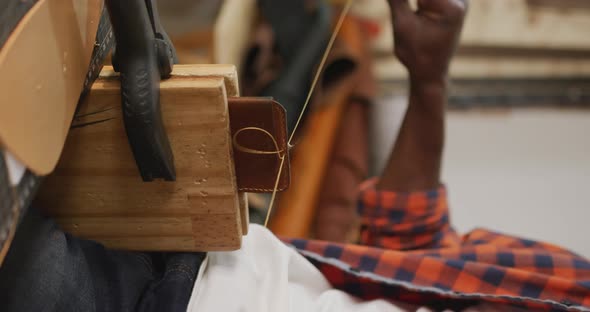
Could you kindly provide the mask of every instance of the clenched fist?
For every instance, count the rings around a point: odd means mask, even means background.
[[[409,5],[409,0],[388,0],[392,14],[395,48],[395,54],[408,70],[412,82],[421,84],[438,83],[444,83],[448,72],[449,64],[459,40],[467,7],[467,0],[418,0],[418,8],[415,12]]]

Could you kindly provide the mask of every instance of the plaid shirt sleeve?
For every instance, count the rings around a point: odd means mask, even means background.
[[[410,250],[449,247],[460,245],[460,239],[456,232],[450,227],[445,188],[441,187],[435,190],[408,193],[388,192],[380,192],[375,189],[376,179],[365,182],[361,187],[361,197],[359,201],[358,210],[361,220],[361,244],[392,250]]]
[[[424,305],[430,305],[438,309],[450,308],[455,309],[482,302],[543,311],[567,310],[572,311],[590,311],[590,261],[557,246],[479,229],[460,237],[450,226],[445,187],[430,191],[403,193],[377,191],[374,187],[376,181],[372,180],[362,186],[358,209],[362,220],[361,242],[357,245],[295,239],[285,239],[319,269],[334,287],[364,299],[384,298]]]

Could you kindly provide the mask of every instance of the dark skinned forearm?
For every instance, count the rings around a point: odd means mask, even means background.
[[[388,164],[377,187],[382,190],[399,191],[416,191],[437,188],[440,182],[441,161],[444,142],[444,111],[446,106],[448,69],[458,43],[467,7],[467,0],[418,0],[418,10],[413,10],[408,0],[387,0],[391,8],[394,37],[395,55],[408,71],[410,78],[409,106]]]
[[[445,123],[444,113],[446,104],[447,90],[445,82],[429,82],[417,81],[411,83],[408,109],[388,163],[378,185],[378,189],[392,191],[404,192],[431,189],[438,187],[440,183],[441,162],[444,143],[444,127]]]

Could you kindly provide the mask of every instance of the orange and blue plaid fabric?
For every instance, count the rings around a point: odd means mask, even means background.
[[[374,187],[376,180],[370,180],[363,185],[359,202],[359,211],[362,221],[360,245],[353,245],[295,239],[285,239],[287,243],[295,247],[324,274],[334,287],[363,299],[383,298],[442,308],[455,308],[478,303],[491,303],[534,310],[561,311],[590,311],[590,261],[559,247],[526,239],[513,237],[481,229],[460,236],[450,226],[445,187],[433,191],[406,193],[377,191]]]

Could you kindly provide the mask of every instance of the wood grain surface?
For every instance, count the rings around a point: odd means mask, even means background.
[[[105,68],[93,86],[87,101],[80,106],[66,142],[63,154],[54,173],[48,177],[39,193],[37,204],[47,214],[55,218],[66,231],[78,236],[98,241],[111,248],[156,251],[196,251],[233,250],[240,247],[242,234],[247,231],[247,212],[244,195],[237,192],[228,117],[227,96],[238,96],[237,76],[233,66],[226,65],[176,66],[172,78],[161,82],[160,88],[162,113],[175,158],[177,177],[175,182],[156,181],[145,183],[141,179],[125,134],[121,112],[119,80],[111,68]]]

